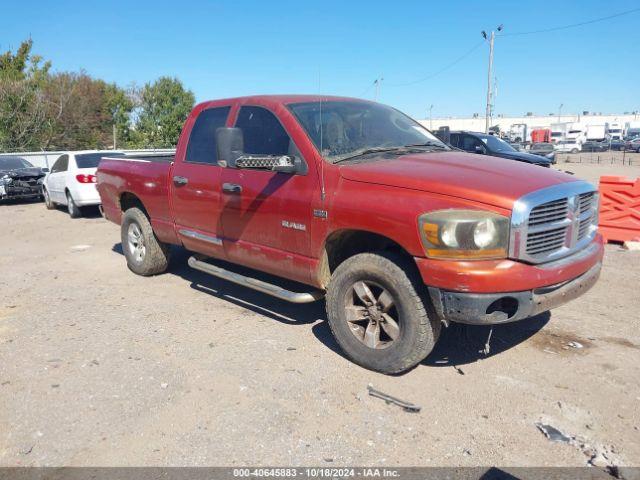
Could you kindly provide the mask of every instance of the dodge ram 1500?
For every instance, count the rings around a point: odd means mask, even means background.
[[[204,102],[196,106],[185,123],[174,157],[103,158],[96,173],[105,218],[121,225],[121,243],[130,270],[141,275],[155,275],[167,270],[171,245],[180,245],[193,253],[188,262],[195,269],[294,303],[312,302],[326,297],[327,319],[338,344],[353,361],[365,367],[386,373],[402,372],[418,364],[432,350],[443,325],[450,323],[493,324],[522,320],[580,296],[598,280],[603,256],[603,241],[597,231],[598,193],[592,185],[556,170],[452,150],[414,120],[389,106],[357,99],[323,96],[257,96]],[[299,283],[298,290],[236,270],[229,262]]]

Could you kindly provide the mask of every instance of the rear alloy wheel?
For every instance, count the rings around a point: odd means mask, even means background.
[[[130,270],[137,274],[144,276],[148,276],[158,274],[166,271],[169,262],[170,250],[169,245],[159,241],[155,235],[148,219],[144,213],[138,208],[130,208],[124,214],[121,227],[121,243],[123,252],[127,260],[127,264]]]
[[[49,210],[55,209],[55,205],[51,200],[48,190],[45,188],[43,188],[43,195],[44,199],[45,207]]]
[[[82,213],[80,209],[75,203],[70,193],[68,191],[66,195],[67,196],[67,200],[68,212],[71,218],[78,218],[82,216]]]
[[[424,285],[414,265],[405,258],[390,252],[357,254],[347,259],[334,270],[327,290],[326,305],[329,326],[337,342],[347,356],[356,363],[366,368],[388,374],[404,372],[418,364],[431,352],[439,335],[441,324],[431,305]]]

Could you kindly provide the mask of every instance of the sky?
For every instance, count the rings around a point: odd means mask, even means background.
[[[496,36],[494,64],[495,114],[513,115],[557,113],[560,103],[563,113],[593,112],[612,113],[640,110],[640,11],[574,28],[528,35],[513,34],[576,24],[640,7],[640,0],[528,2],[498,1],[314,1],[196,1],[28,1],[4,0],[0,20],[0,52],[16,48],[23,39],[33,38],[34,52],[51,61],[54,71],[85,71],[91,75],[122,86],[141,85],[165,75],[179,78],[196,96],[197,101],[265,93],[320,93],[375,99],[374,79],[381,78],[377,99],[421,120],[428,117],[431,104],[433,117],[485,115],[489,47],[480,34],[504,24],[503,35]]]

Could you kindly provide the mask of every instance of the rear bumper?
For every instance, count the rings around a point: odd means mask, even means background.
[[[101,200],[97,190],[95,184],[90,183],[88,184],[79,184],[69,188],[71,194],[76,205],[80,206],[84,206],[97,205],[101,203]]]
[[[435,308],[441,319],[450,322],[481,325],[505,323],[524,319],[560,306],[580,296],[590,289],[598,280],[601,269],[601,263],[599,262],[586,272],[574,279],[557,284],[526,291],[495,293],[466,293],[443,290],[429,286],[429,293]]]

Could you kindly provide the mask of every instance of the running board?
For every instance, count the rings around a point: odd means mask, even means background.
[[[253,278],[241,275],[197,259],[192,255],[188,260],[189,266],[195,269],[214,276],[218,277],[236,284],[250,288],[286,301],[293,303],[308,303],[316,301],[324,297],[324,292],[317,290],[310,292],[294,292],[272,284]]]

